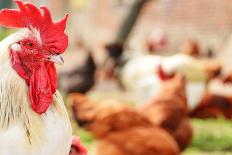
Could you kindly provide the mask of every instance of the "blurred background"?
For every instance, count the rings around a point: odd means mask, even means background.
[[[232,154],[232,57],[232,0],[227,0],[22,0],[32,2],[39,6],[46,5],[51,11],[54,19],[59,20],[66,12],[70,13],[66,31],[69,36],[69,47],[64,55],[65,65],[58,66],[59,82],[59,89],[63,94],[73,125],[74,133],[79,136],[88,149],[90,155],[175,155],[179,154],[188,155],[226,155]],[[15,8],[12,0],[0,0],[0,8]],[[0,28],[0,40],[12,33],[13,29]]]

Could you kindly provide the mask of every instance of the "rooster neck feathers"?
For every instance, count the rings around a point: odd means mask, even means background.
[[[24,79],[23,79],[17,74],[13,68],[11,68],[10,61],[9,59],[4,59],[6,61],[1,61],[5,58],[9,57],[9,52],[7,55],[7,45],[4,49],[0,46],[0,68],[2,68],[0,71],[0,111],[1,115],[0,120],[0,133],[4,132],[3,133],[13,126],[17,124],[21,126],[25,135],[27,138],[28,145],[29,143],[31,147],[39,146],[42,141],[47,141],[46,132],[42,129],[46,117],[46,120],[49,114],[50,120],[53,115],[53,113],[57,113],[54,115],[58,118],[62,118],[68,122],[68,118],[67,113],[63,104],[61,96],[55,92],[53,103],[48,112],[44,115],[40,115],[34,112],[30,106],[30,101],[28,91],[28,87]],[[10,39],[16,39],[12,36],[8,37],[10,38],[6,38],[5,43],[8,39],[8,42],[13,41]],[[66,124],[70,130],[72,128],[67,124]],[[57,131],[60,128],[56,128]]]
[[[24,129],[25,133],[28,137],[28,142],[32,143],[33,135],[32,129],[33,130],[39,131],[41,129],[33,129],[33,124],[36,123],[34,122],[39,123],[39,119],[37,118],[35,113],[31,110],[29,102],[28,92],[28,88],[25,82],[13,69],[10,64],[9,54],[8,50],[9,48],[8,46],[20,39],[27,34],[28,30],[24,29],[22,30],[17,33],[10,36],[1,42],[0,57],[0,69],[1,67],[0,76],[0,111],[1,115],[0,120],[0,132],[2,132],[8,129],[8,127],[12,126],[14,124],[20,123],[21,125]],[[40,135],[40,132],[36,133]]]
[[[9,127],[12,123],[23,117],[24,114],[24,120],[28,120],[27,116],[26,115],[26,105],[23,104],[26,103],[27,98],[22,92],[24,91],[20,91],[20,89],[25,91],[26,93],[26,88],[23,84],[22,85],[23,81],[15,76],[7,76],[13,73],[11,71],[7,71],[7,74],[1,75],[0,82],[0,111],[1,115],[0,120],[0,127],[1,129],[5,129]],[[14,94],[14,96],[12,95],[10,94]]]

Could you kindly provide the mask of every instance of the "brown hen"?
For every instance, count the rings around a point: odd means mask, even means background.
[[[188,116],[187,99],[185,93],[185,79],[183,76],[179,75],[175,75],[174,77],[170,77],[170,79],[167,79],[163,81],[161,88],[159,92],[156,96],[151,99],[140,108],[141,113],[147,118],[154,124],[159,126],[163,128],[171,134],[177,142],[181,150],[182,150],[187,147],[187,145],[191,142],[192,136],[192,128],[188,120]]]
[[[170,134],[161,128],[153,124],[146,118],[133,109],[124,105],[115,103],[114,101],[107,101],[96,103],[92,102],[84,96],[79,94],[74,94],[69,97],[69,102],[72,106],[74,114],[74,117],[79,124],[81,126],[90,131],[93,135],[98,141],[96,153],[98,155],[179,155],[179,149],[177,144]]]

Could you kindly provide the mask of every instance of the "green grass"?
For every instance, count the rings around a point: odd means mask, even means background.
[[[88,132],[82,129],[78,129],[78,134],[76,135],[79,135],[81,140],[85,145],[87,148],[90,148],[93,141],[94,140],[91,134]]]
[[[196,119],[191,121],[194,129],[194,137],[191,145],[186,150],[183,154],[186,155],[232,155],[232,122],[224,119],[221,119],[201,120]]]

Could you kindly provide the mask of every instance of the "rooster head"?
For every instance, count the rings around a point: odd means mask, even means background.
[[[18,6],[20,10],[14,9],[4,9],[0,11],[0,25],[7,27],[21,28],[25,31],[24,35],[21,40],[11,44],[9,47],[9,55],[11,64],[13,68],[18,74],[21,77],[25,80],[29,88],[29,96],[33,110],[40,114],[46,112],[53,99],[53,95],[57,88],[57,76],[55,67],[54,63],[62,64],[64,59],[59,55],[64,52],[68,45],[68,37],[65,33],[66,23],[68,15],[67,13],[64,18],[56,22],[52,21],[51,15],[47,7],[43,6],[40,7],[43,13],[34,5],[30,3],[24,3],[19,0],[15,0],[15,2]]]

